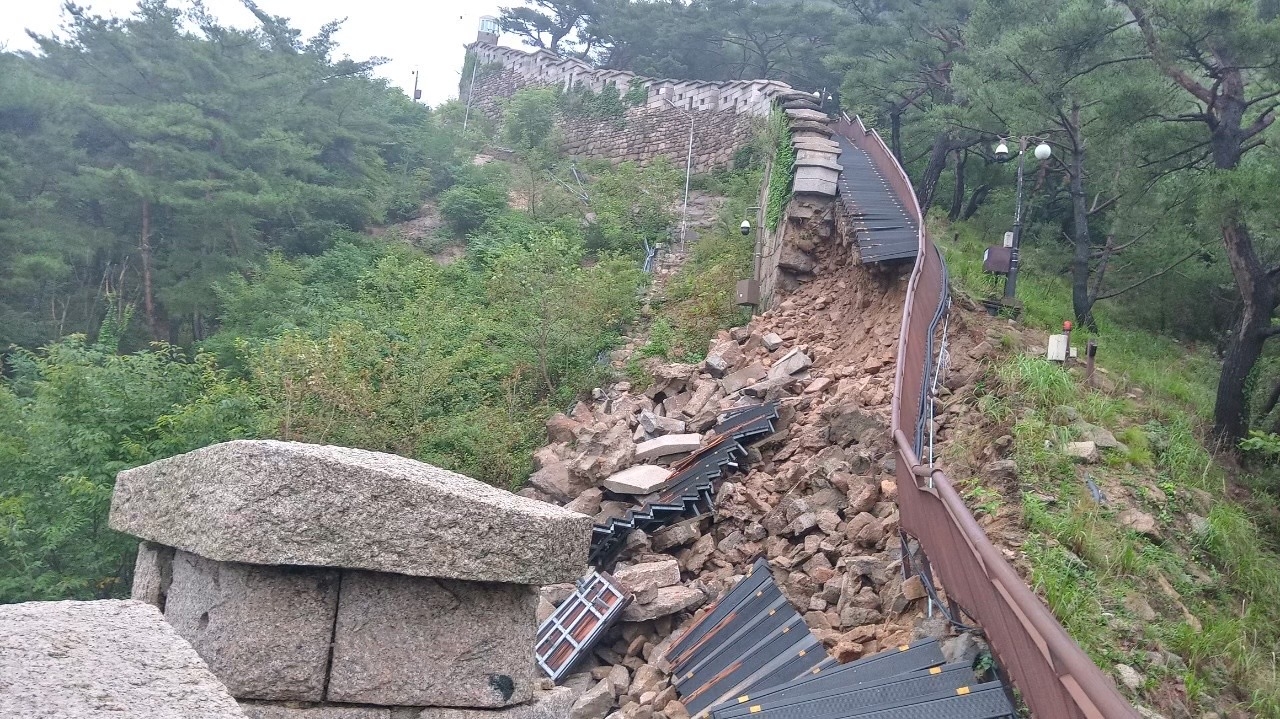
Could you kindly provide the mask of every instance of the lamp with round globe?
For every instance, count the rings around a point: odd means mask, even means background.
[[[1019,254],[1022,229],[1022,214],[1024,162],[1028,145],[1033,138],[1023,136],[1018,139],[1018,159],[1014,224],[1009,259],[1009,268],[1005,281],[1003,305],[1014,305],[1017,277],[1019,266]],[[995,160],[1003,163],[1012,159],[1007,138],[1001,138],[994,149]],[[1047,161],[1052,155],[1051,145],[1038,139],[1031,154],[1039,161]]]

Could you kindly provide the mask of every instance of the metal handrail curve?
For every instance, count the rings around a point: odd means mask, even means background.
[[[933,344],[938,324],[948,309],[948,280],[942,256],[927,235],[923,216],[908,176],[879,135],[856,117],[842,116],[835,128],[869,156],[919,224],[919,250],[908,284],[901,323],[892,404],[892,422],[901,528],[918,540],[941,579],[946,594],[982,626],[995,656],[1038,719],[1138,719],[1139,713],[1117,690],[1114,682],[1094,664],[984,532],[943,470],[926,466],[920,462],[920,431],[927,421],[929,381],[934,368]]]

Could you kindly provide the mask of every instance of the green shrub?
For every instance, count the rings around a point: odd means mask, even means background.
[[[442,218],[446,221],[457,237],[463,237],[484,225],[486,221],[506,208],[508,201],[506,186],[494,181],[469,181],[455,185],[439,195],[439,207]]]

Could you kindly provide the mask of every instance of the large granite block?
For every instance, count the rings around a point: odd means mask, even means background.
[[[0,606],[0,716],[28,719],[95,719],[108,716],[123,719],[240,719],[244,717],[235,702],[188,643],[176,634],[154,606],[134,600],[34,602]]]
[[[537,682],[533,653],[536,630],[537,590],[525,585],[481,583],[348,571],[344,575],[337,619],[327,697],[329,701],[385,705],[483,707],[498,707],[528,701]]]
[[[423,710],[416,719],[565,719],[570,716],[570,711],[577,696],[573,690],[567,687],[557,687],[549,691],[537,691],[530,702],[498,710],[488,709],[463,709],[430,707]]]
[[[409,710],[401,710],[393,717],[391,708],[377,707],[275,704],[252,702],[241,702],[241,709],[247,719],[396,719],[413,716]]]
[[[268,564],[335,566],[412,575],[539,585],[573,581],[585,570],[592,524],[589,517],[539,501],[523,498],[461,475],[398,456],[347,448],[286,442],[244,440],[214,445],[119,473],[113,499],[109,526],[119,531],[220,561]]]
[[[165,618],[195,649],[236,698],[313,701],[322,700],[331,635],[339,596],[339,571],[316,568],[262,566],[217,562],[178,550],[173,561],[173,576],[166,602]]]

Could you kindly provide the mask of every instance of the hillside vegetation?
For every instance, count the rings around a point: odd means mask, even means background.
[[[369,74],[374,64],[331,59],[333,25],[306,41],[282,19],[263,16],[256,31],[228,29],[203,13],[145,2],[130,19],[108,20],[72,10],[66,36],[41,39],[41,55],[0,54],[0,257],[0,341],[6,346],[0,410],[0,601],[118,596],[128,591],[134,542],[105,528],[107,509],[117,471],[216,442],[253,436],[335,444],[403,454],[515,490],[533,469],[531,455],[544,439],[543,420],[600,382],[607,356],[642,311],[644,246],[665,241],[673,229],[683,175],[669,165],[581,164],[573,174],[558,153],[551,120],[568,105],[556,94],[530,91],[513,98],[503,123],[473,116],[463,132],[464,108],[452,103],[429,111]],[[735,222],[712,234],[659,311],[674,333],[710,332],[739,314],[727,292],[745,264]],[[426,237],[405,241],[399,221],[437,212],[444,225]],[[428,254],[448,245],[465,247],[466,260],[443,266]],[[710,180],[754,191],[758,169]]]

